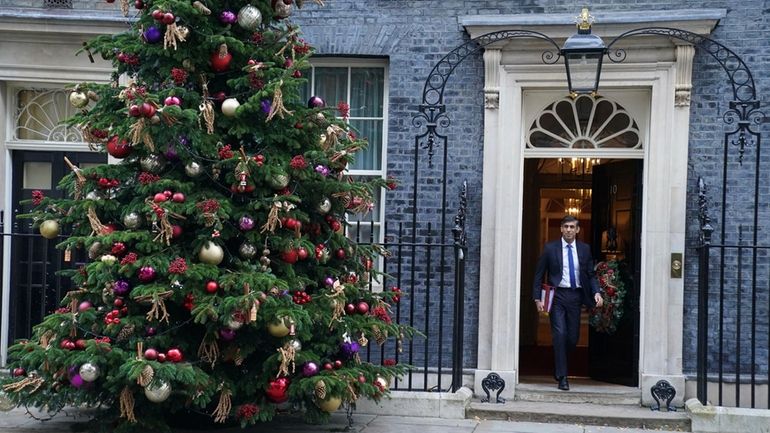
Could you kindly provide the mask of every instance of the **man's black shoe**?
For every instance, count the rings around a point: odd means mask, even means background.
[[[563,390],[566,391],[570,389],[569,386],[566,376],[564,376],[559,379],[558,388],[559,390]]]
[[[554,375],[553,377],[557,383],[558,382],[559,382],[561,378],[562,377]]]

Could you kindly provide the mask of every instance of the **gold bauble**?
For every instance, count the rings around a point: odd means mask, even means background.
[[[331,413],[337,410],[341,406],[342,400],[338,397],[334,396],[330,396],[325,399],[321,400],[316,398],[316,405],[323,411]]]
[[[284,337],[288,335],[290,331],[285,322],[290,321],[285,318],[280,318],[273,322],[269,322],[267,325],[268,332],[273,336],[279,338]]]
[[[200,262],[213,265],[219,265],[223,261],[224,257],[224,250],[218,245],[214,243],[209,241],[202,247],[199,253],[198,257]]]
[[[60,228],[59,223],[55,220],[46,220],[40,225],[39,229],[40,233],[44,238],[49,239],[53,239],[59,236]]]
[[[74,107],[79,108],[84,108],[89,103],[89,99],[86,93],[79,91],[74,91],[69,94],[69,101]]]
[[[268,182],[273,189],[284,189],[289,183],[290,177],[286,174],[279,173],[269,178]]]

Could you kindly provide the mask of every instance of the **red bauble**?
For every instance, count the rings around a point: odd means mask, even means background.
[[[173,194],[171,198],[173,202],[179,203],[183,203],[184,202],[186,198],[184,194],[180,192],[177,192]]]
[[[147,118],[151,118],[155,115],[157,110],[156,109],[152,104],[146,102],[141,105],[140,110],[141,115]]]
[[[79,350],[84,350],[86,347],[86,340],[84,339],[79,339],[75,341],[75,348]]]
[[[174,14],[168,12],[163,15],[162,20],[161,20],[163,24],[169,25],[175,22],[176,18],[175,18]]]
[[[158,351],[153,348],[149,348],[144,351],[144,358],[151,361],[156,360],[158,357]]]
[[[163,193],[166,197],[168,199],[170,199],[171,198],[173,194],[171,190],[164,190]]]
[[[108,142],[106,146],[107,153],[115,158],[120,159],[127,157],[132,151],[132,147],[127,140],[120,140],[118,136],[114,135]]]
[[[369,309],[369,305],[368,303],[364,301],[360,301],[356,306],[356,311],[360,314],[364,314],[368,313]]]
[[[135,2],[134,4],[136,9],[140,9],[140,10],[144,8],[144,2],[141,0],[135,0]]]
[[[129,116],[134,117],[139,117],[141,114],[141,110],[139,106],[135,104],[129,107],[128,112]]]
[[[228,70],[230,63],[232,59],[232,54],[228,53],[225,48],[217,51],[212,54],[210,60],[212,69],[216,72],[224,72]]]
[[[173,348],[166,351],[166,359],[170,361],[171,362],[177,363],[182,361],[183,360],[183,356],[181,351],[177,348]]]
[[[170,106],[174,105],[177,106],[181,105],[181,100],[176,96],[169,96],[164,99],[164,105],[166,106]]]
[[[341,248],[339,248],[335,253],[337,258],[343,260],[346,258],[346,253],[345,249]]]
[[[324,363],[323,368],[326,370],[331,370],[333,369],[333,365],[331,363],[327,362],[328,363]]]
[[[303,260],[307,259],[309,254],[306,248],[302,247],[301,247],[297,249],[297,253],[299,260]]]
[[[152,18],[159,21],[162,20],[164,13],[162,10],[158,9],[155,9],[151,14]]]
[[[161,203],[167,201],[167,196],[166,198],[165,194],[159,192],[154,195],[153,200],[156,203]]]
[[[295,264],[298,260],[298,253],[296,249],[291,249],[281,253],[281,259],[290,264]]]
[[[361,374],[358,378],[359,383],[366,383],[366,377],[362,375]]]
[[[107,235],[112,233],[116,231],[118,228],[114,223],[105,224],[101,232],[102,235]]]
[[[334,220],[330,222],[330,228],[334,231],[336,232],[340,230],[341,228],[342,227],[340,222],[335,220]]]
[[[284,222],[283,223],[284,227],[290,230],[294,230],[298,221],[296,219],[292,218],[286,218]]]
[[[182,235],[183,231],[183,229],[181,226],[177,225],[172,225],[172,238],[177,238]]]
[[[267,387],[265,390],[265,394],[269,400],[275,403],[282,403],[288,400],[288,393],[289,379],[284,377],[279,378],[269,382]]]
[[[118,308],[122,308],[124,306],[124,302],[123,298],[115,298],[113,302],[114,307]]]
[[[16,367],[18,368],[14,368],[13,372],[13,376],[16,377],[24,376],[26,375],[26,371],[25,369],[21,367]]]
[[[212,280],[207,282],[205,288],[206,292],[212,294],[216,293],[219,289],[218,281],[214,281]]]
[[[340,360],[335,360],[334,363],[334,368],[338,369],[342,367],[343,365],[342,361]]]
[[[157,357],[157,361],[161,363],[165,362],[167,358],[166,354],[162,353],[158,353]]]
[[[356,311],[356,307],[354,304],[350,303],[349,303],[345,305],[345,310],[348,315],[351,315],[355,313]]]

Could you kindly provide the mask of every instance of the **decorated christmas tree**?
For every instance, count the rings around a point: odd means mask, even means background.
[[[391,322],[389,305],[400,300],[398,291],[375,292],[370,288],[379,254],[386,253],[374,245],[357,245],[345,236],[346,214],[368,212],[377,190],[388,186],[383,178],[362,183],[346,175],[346,167],[365,145],[346,124],[347,108],[344,103],[328,109],[321,98],[299,99],[312,50],[287,18],[302,0],[136,0],[133,11],[123,2],[124,14],[137,14],[129,32],[99,37],[86,45],[83,52],[112,61],[115,68],[110,84],[82,83],[73,88],[69,101],[82,110],[68,123],[79,128],[87,142],[111,155],[116,162],[82,170],[74,165],[59,186],[68,194],[62,200],[35,195],[33,217],[42,236],[57,242],[67,255],[83,251],[84,263],[64,271],[74,285],[58,309],[34,329],[33,337],[10,348],[11,375],[3,380],[3,390],[16,404],[57,409],[69,405],[100,407],[99,429],[121,431],[162,431],[171,418],[203,412],[219,423],[238,421],[242,426],[271,419],[281,407],[302,408],[310,419],[322,420],[344,402],[384,396],[393,377],[403,373],[405,366],[364,363],[358,353],[364,346],[381,344],[388,338],[408,338],[413,331]]]

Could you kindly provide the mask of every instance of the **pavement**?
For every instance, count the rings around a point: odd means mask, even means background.
[[[439,418],[371,415],[352,413],[351,423],[343,410],[332,415],[330,423],[322,425],[308,425],[295,415],[279,415],[273,421],[242,430],[236,427],[218,429],[212,431],[220,433],[255,433],[259,432],[282,433],[330,433],[339,432],[362,433],[554,433],[643,433],[647,432],[670,433],[658,430],[651,430],[581,425],[551,424],[475,419],[448,420]],[[51,418],[46,414],[37,412],[29,414],[23,407],[0,412],[0,433],[69,433],[80,424],[87,422],[90,417],[88,411],[77,409],[66,409]],[[175,430],[176,433],[197,433],[202,430]],[[38,419],[49,419],[42,422]]]

